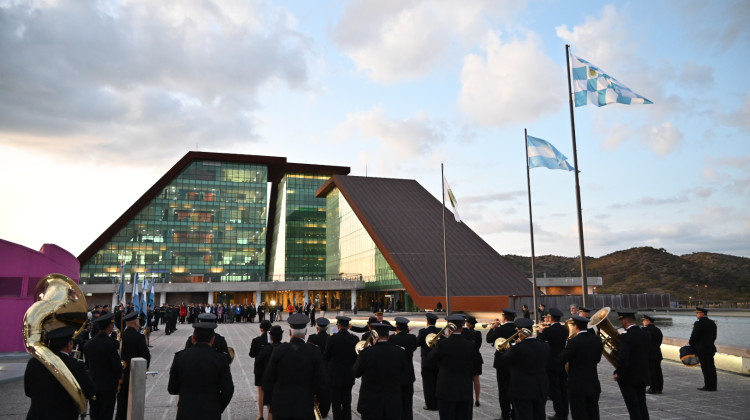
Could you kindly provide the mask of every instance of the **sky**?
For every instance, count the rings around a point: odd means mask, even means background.
[[[371,0],[318,2],[229,0],[0,1],[0,238],[35,249],[52,242],[78,255],[190,150],[286,157],[288,161],[351,167],[351,175],[414,179],[441,200],[441,163],[458,202],[461,219],[501,254],[531,255],[529,212],[524,133],[547,140],[574,162],[564,45],[654,104],[589,106],[574,109],[585,253],[593,258],[641,245],[663,248],[672,253],[713,252],[750,257],[750,59],[750,1],[507,1]],[[529,172],[536,255],[580,255],[574,173],[537,167]]]

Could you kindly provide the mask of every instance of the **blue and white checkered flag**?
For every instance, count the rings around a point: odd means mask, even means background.
[[[530,168],[543,167],[550,169],[558,169],[570,171],[574,170],[573,166],[567,162],[567,158],[550,143],[542,139],[530,136],[527,137],[528,164]]]
[[[572,82],[575,105],[577,107],[593,104],[600,107],[608,104],[619,103],[627,105],[634,104],[654,104],[651,101],[637,94],[615,79],[605,73],[599,68],[585,60],[579,58],[571,53],[571,64],[573,80]]]

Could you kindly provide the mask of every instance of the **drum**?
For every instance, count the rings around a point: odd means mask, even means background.
[[[680,359],[684,365],[691,367],[695,367],[700,365],[699,357],[697,355],[695,349],[691,346],[687,345],[680,348],[679,354],[680,352]]]

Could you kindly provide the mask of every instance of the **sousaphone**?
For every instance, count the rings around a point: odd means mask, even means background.
[[[66,326],[77,328],[74,337],[82,331],[86,324],[88,308],[85,297],[77,284],[70,278],[61,274],[49,274],[41,279],[37,285],[34,294],[34,302],[25,314],[23,333],[26,351],[43,364],[54,376],[73,399],[79,412],[84,415],[87,410],[87,400],[79,383],[60,357],[45,345],[45,336],[47,332]]]

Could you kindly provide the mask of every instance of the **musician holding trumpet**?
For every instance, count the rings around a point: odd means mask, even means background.
[[[496,376],[498,385],[499,401],[501,412],[501,420],[511,420],[511,400],[509,392],[510,376],[510,371],[509,367],[501,367],[500,360],[505,349],[498,349],[496,345],[496,353],[495,351],[493,366],[496,370]],[[513,321],[515,317],[515,311],[507,308],[503,308],[499,318],[492,323],[491,328],[486,337],[486,342],[494,345],[495,341],[501,338],[507,340],[516,333],[516,326]]]
[[[545,363],[539,362],[548,360],[549,354],[549,344],[533,337],[533,320],[522,318],[515,322],[518,333],[518,338],[516,344],[510,347],[500,358],[500,367],[510,369],[510,381],[509,386],[513,409],[514,419],[519,420],[533,420],[545,418],[545,406],[549,390],[549,386]]]

